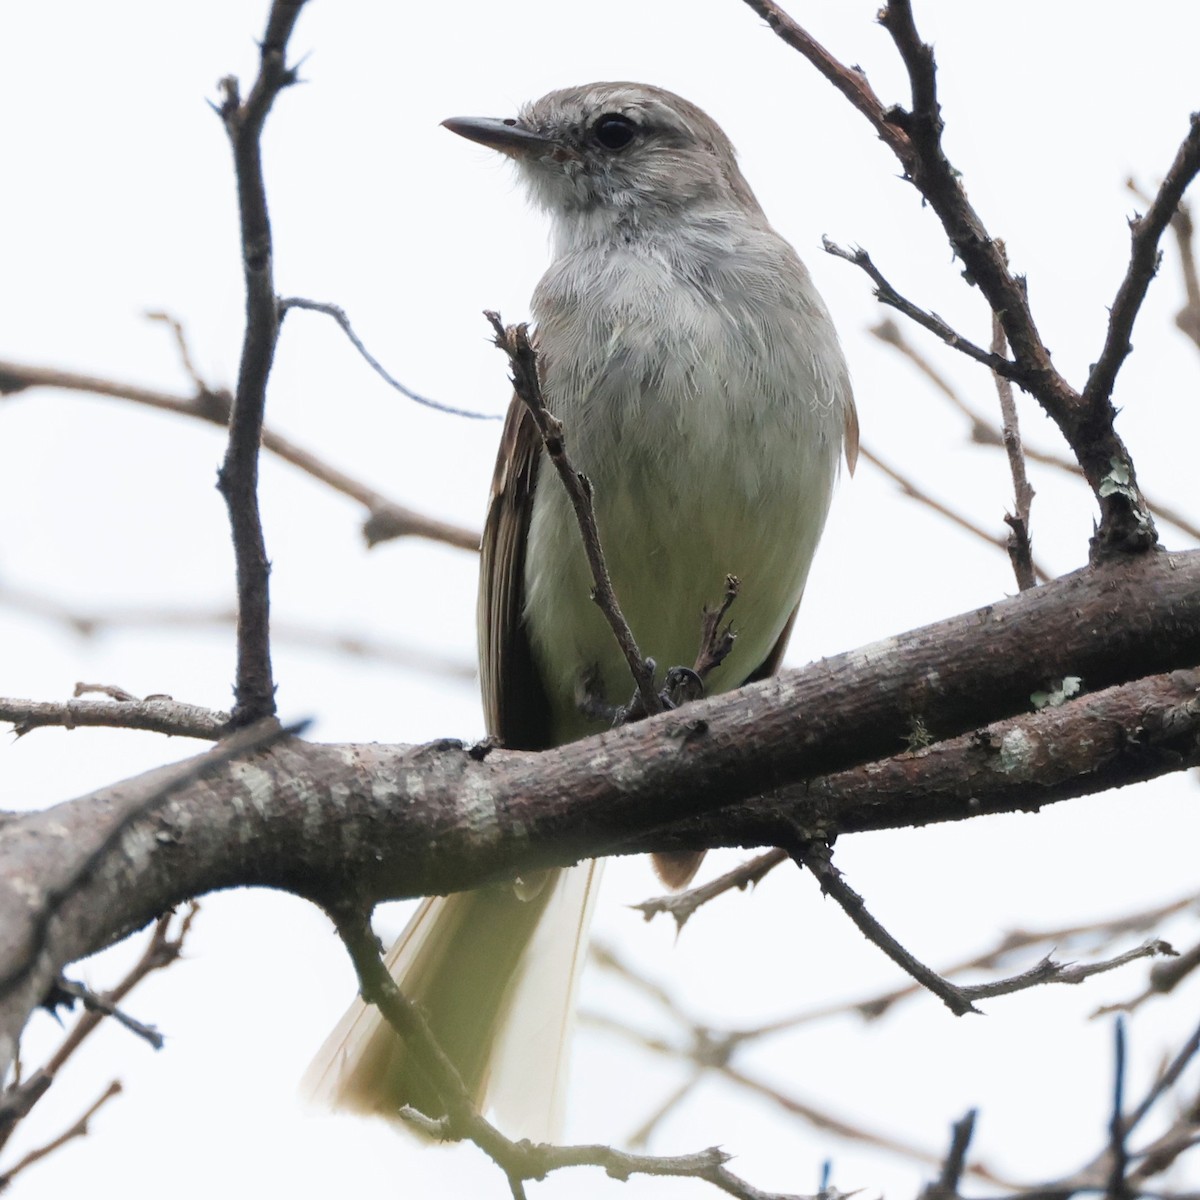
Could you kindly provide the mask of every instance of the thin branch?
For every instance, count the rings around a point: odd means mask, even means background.
[[[1126,1134],[1130,1133],[1137,1127],[1158,1101],[1177,1083],[1183,1072],[1200,1051],[1200,1026],[1197,1026],[1187,1041],[1176,1054],[1169,1065],[1161,1073],[1148,1090],[1146,1095],[1125,1121]]]
[[[345,311],[337,305],[298,297],[289,297],[279,299],[279,314],[281,322],[289,310],[295,309],[320,313],[333,319],[363,359],[389,386],[413,402],[445,414],[476,420],[499,420],[503,414],[486,413],[452,406],[417,393],[392,376],[368,350],[355,331]]]
[[[1200,1143],[1200,1111],[1193,1096],[1181,1100],[1176,1120],[1148,1145],[1129,1153],[1124,1148],[1124,1143],[1150,1110],[1178,1081],[1184,1069],[1200,1049],[1200,1032],[1198,1028],[1168,1066],[1153,1083],[1137,1108],[1117,1126],[1111,1121],[1105,1147],[1092,1160],[1070,1175],[1038,1186],[1021,1188],[1024,1200],[1066,1200],[1077,1192],[1110,1193],[1114,1182],[1114,1172],[1124,1156],[1139,1160],[1135,1168],[1125,1172],[1122,1194],[1149,1200],[1184,1200],[1188,1193],[1155,1193],[1147,1191],[1143,1185],[1146,1180],[1164,1171],[1183,1153]],[[1115,1081],[1114,1093],[1123,1088],[1122,1072],[1119,1068]],[[1114,1138],[1121,1139],[1121,1148],[1114,1149]]]
[[[966,1158],[973,1135],[978,1111],[972,1108],[952,1126],[951,1143],[937,1181],[925,1188],[921,1194],[922,1200],[952,1200],[958,1196],[962,1176],[966,1168]]]
[[[235,77],[222,79],[223,100],[218,110],[232,146],[238,194],[244,279],[246,291],[246,323],[237,383],[230,419],[227,452],[217,480],[228,509],[235,554],[238,598],[237,664],[232,724],[240,728],[276,714],[275,689],[270,658],[268,562],[259,512],[257,491],[258,463],[268,380],[278,339],[279,311],[273,283],[272,240],[262,168],[260,138],[265,121],[279,93],[296,82],[296,71],[285,63],[287,44],[305,0],[274,0],[260,49],[260,71],[244,103]]]
[[[221,605],[188,609],[151,605],[89,610],[79,609],[47,594],[0,585],[0,606],[29,617],[58,624],[84,639],[111,631],[134,630],[140,633],[149,629],[184,630],[206,629],[229,630],[237,623],[236,608]],[[379,638],[355,631],[320,628],[281,619],[276,616],[272,622],[272,638],[276,642],[335,655],[360,658],[459,680],[474,680],[478,669],[473,661],[442,655],[425,648]]]
[[[1151,909],[1084,924],[1040,930],[1011,930],[1002,935],[994,947],[943,968],[939,972],[943,977],[952,978],[967,972],[996,969],[1019,951],[1041,945],[1058,945],[1085,937],[1099,937],[1101,947],[1126,934],[1145,932],[1171,916],[1197,903],[1197,895],[1189,895]],[[897,1003],[924,992],[920,984],[911,984],[867,997],[809,1009],[738,1033],[740,1041],[759,1038],[853,1012],[868,1021],[878,1020]]]
[[[669,913],[675,921],[677,930],[681,930],[696,910],[713,899],[734,889],[741,890],[757,885],[770,870],[789,859],[788,853],[780,849],[772,849],[745,862],[713,880],[682,892],[666,894],[630,906],[641,913],[647,922],[662,913]]]
[[[1110,311],[1109,326],[1103,349],[1091,370],[1082,394],[1085,404],[1094,411],[1109,403],[1119,369],[1132,348],[1130,339],[1135,321],[1161,259],[1159,244],[1163,234],[1177,212],[1185,190],[1200,171],[1200,111],[1191,115],[1189,128],[1147,214],[1130,220],[1131,248],[1129,265]]]
[[[1145,957],[1176,955],[1171,945],[1160,939],[1149,939],[1137,947],[1109,959],[1088,964],[1058,963],[1048,956],[1027,971],[1008,978],[976,985],[965,985],[958,989],[964,997],[973,1000],[1005,995],[1047,984],[1061,984],[1076,985],[1095,975],[1108,972]]]
[[[1194,226],[1190,207],[1182,198],[1171,220],[1171,227],[1175,235],[1185,293],[1185,303],[1175,316],[1175,325],[1200,348],[1200,274],[1198,270],[1194,245]],[[1138,186],[1134,179],[1130,178],[1125,182],[1128,189],[1145,204],[1150,205],[1154,200]]]
[[[925,375],[956,409],[961,412],[971,425],[971,440],[978,445],[997,447],[1004,445],[1002,430],[979,414],[964,401],[957,391],[920,351],[906,338],[898,325],[888,318],[869,330],[881,341],[897,350]],[[1156,518],[1175,527],[1194,540],[1200,541],[1200,525],[1178,510],[1143,493],[1146,504]],[[1041,465],[1049,466],[1077,478],[1083,476],[1078,462],[1067,457],[1031,448],[1026,445],[1022,447],[1026,458]]]
[[[957,1016],[978,1012],[966,994],[966,990],[956,987],[919,960],[897,941],[867,909],[861,896],[852,889],[832,862],[828,847],[799,843],[788,851],[797,863],[808,868],[817,879],[823,893],[832,897],[868,940],[877,946],[903,970],[941,1000]]]
[[[1037,577],[1032,558],[1030,534],[1030,511],[1034,492],[1028,481],[1016,407],[1011,381],[994,373],[1002,417],[1003,441],[1013,480],[1015,510],[1004,518],[1011,528],[1007,546],[1020,591],[1036,586]],[[993,315],[993,332],[992,351],[1000,356],[1004,354],[1007,344],[1003,328],[998,318]]]
[[[0,1191],[5,1190],[19,1174],[36,1162],[52,1153],[71,1140],[88,1135],[90,1121],[107,1102],[122,1092],[122,1084],[117,1080],[113,1080],[101,1095],[72,1126],[48,1143],[28,1153],[12,1167],[0,1174]]]
[[[420,1009],[401,994],[381,958],[379,944],[363,914],[343,910],[333,915],[359,978],[360,991],[367,1002],[376,1005],[396,1033],[402,1037],[423,1072],[433,1084],[447,1112],[440,1120],[409,1110],[400,1114],[420,1126],[425,1132],[445,1140],[470,1140],[488,1155],[506,1175],[514,1195],[523,1195],[523,1181],[544,1179],[549,1172],[575,1166],[599,1166],[611,1177],[624,1181],[635,1175],[671,1176],[700,1179],[741,1200],[799,1200],[759,1190],[733,1174],[724,1166],[731,1156],[717,1147],[679,1156],[655,1156],[623,1152],[605,1145],[552,1145],[509,1140],[475,1109],[455,1067],[437,1044]]]
[[[1125,1026],[1123,1018],[1118,1017],[1114,1023],[1114,1073],[1112,1109],[1109,1124],[1109,1143],[1108,1152],[1112,1164],[1105,1194],[1107,1200],[1125,1200],[1129,1193],[1126,1177],[1128,1166],[1128,1152],[1126,1144],[1127,1127],[1124,1115],[1125,1078],[1127,1065],[1126,1052]]]
[[[888,122],[883,104],[871,87],[861,68],[844,66],[772,0],[745,0],[748,6],[762,17],[770,27],[784,42],[804,56],[875,127],[882,140],[902,159],[912,152],[908,137],[901,128]]]
[[[653,1111],[646,1116],[633,1131],[628,1134],[624,1141],[630,1146],[637,1148],[646,1146],[658,1128],[674,1110],[680,1107],[697,1088],[704,1079],[707,1072],[703,1067],[694,1071],[673,1091],[668,1094]]]
[[[47,1062],[24,1081],[16,1080],[0,1096],[0,1148],[6,1144],[18,1124],[33,1108],[53,1084],[61,1070],[87,1039],[102,1023],[107,1011],[116,1012],[116,1007],[149,974],[169,966],[178,959],[199,907],[192,901],[179,923],[178,931],[172,936],[173,912],[166,913],[157,920],[141,956],[114,987],[101,995],[92,997],[94,1003],[80,1017]]]
[[[997,446],[1002,444],[1001,433],[997,427],[974,411],[962,398],[955,387],[934,367],[932,363],[905,335],[900,325],[889,317],[885,317],[867,330],[878,340],[896,350],[913,364],[971,424],[971,439],[978,444]],[[1077,464],[1071,463],[1072,469],[1078,474]]]
[[[75,699],[59,702],[0,697],[0,721],[12,723],[17,736],[23,736],[35,728],[52,727],[71,729],[82,727],[124,728],[208,740],[218,739],[228,728],[230,714],[164,698],[124,701]]]
[[[1200,348],[1200,281],[1194,245],[1194,227],[1190,207],[1181,200],[1172,221],[1172,227],[1176,235],[1185,289],[1186,303],[1176,315],[1176,325]]]
[[[990,369],[995,375],[1009,379],[1020,379],[1022,375],[1020,366],[994,350],[985,350],[956,332],[952,327],[936,314],[927,312],[900,294],[887,280],[875,265],[868,252],[860,247],[849,249],[842,247],[825,237],[822,241],[825,252],[861,268],[875,284],[874,295],[884,304],[896,309],[924,328],[933,333],[949,346]]]
[[[899,486],[903,493],[911,499],[935,512],[972,535],[1006,552],[1010,542],[1002,535],[992,533],[969,518],[934,498],[914,481],[885,462],[866,445],[860,447],[860,456],[870,463]],[[1032,567],[1038,580],[1043,582],[1053,578],[1044,566],[1032,561]]]
[[[821,1132],[878,1149],[905,1159],[940,1167],[943,1161],[941,1156],[918,1145],[902,1141],[882,1131],[871,1129],[806,1101],[740,1069],[728,1059],[734,1046],[700,1024],[692,1022],[672,1007],[671,1014],[686,1024],[691,1044],[684,1047],[632,1028],[626,1023],[594,1013],[583,1014],[589,1024],[615,1034],[653,1053],[691,1064],[699,1064],[750,1094],[767,1101],[792,1117],[800,1119]],[[966,1169],[972,1176],[1007,1187],[1015,1186],[982,1163],[972,1163]]]
[[[479,550],[479,532],[430,517],[390,499],[328,463],[264,425],[261,447],[363,506],[369,511],[363,532],[369,546],[396,538],[410,536],[425,538],[472,551]],[[14,395],[29,389],[45,387],[121,399],[158,410],[198,419],[225,428],[233,402],[228,390],[200,383],[194,396],[184,396],[143,388],[125,382],[3,360],[0,364],[0,396]]]
[[[1117,1012],[1132,1013],[1150,999],[1170,993],[1185,979],[1200,968],[1200,942],[1169,962],[1156,964],[1149,974],[1148,986],[1132,999],[1103,1006],[1094,1013],[1095,1017],[1110,1015]]]
[[[137,1020],[116,1006],[116,1002],[105,996],[96,993],[82,983],[60,976],[55,985],[55,995],[52,1002],[57,1006],[60,996],[70,1001],[78,1000],[88,1012],[112,1018],[131,1033],[145,1041],[155,1050],[160,1050],[165,1043],[163,1036],[156,1027]]]
[[[896,105],[885,109],[860,73],[844,67],[774,4],[761,0],[746,0],[747,5],[768,19],[774,31],[815,65],[862,113],[900,161],[905,174],[936,213],[971,282],[979,287],[1000,321],[1013,352],[1014,369],[999,367],[1035,397],[1064,433],[1100,505],[1101,522],[1092,542],[1093,558],[1151,549],[1157,541],[1152,519],[1138,490],[1130,456],[1114,428],[1115,413],[1106,390],[1093,387],[1086,399],[1068,384],[1052,363],[1029,306],[1022,282],[1010,272],[1001,250],[969,202],[960,176],[945,156],[941,142],[943,124],[937,95],[934,54],[917,33],[909,0],[891,0],[879,14],[907,69],[912,91],[911,112]],[[1131,320],[1142,297],[1124,289],[1118,299]],[[1147,248],[1157,239],[1152,222],[1145,235]]]
[[[590,481],[574,468],[567,454],[562,424],[546,407],[542,394],[536,352],[530,343],[527,325],[504,326],[497,312],[486,312],[486,316],[495,331],[495,344],[509,357],[514,388],[536,423],[547,452],[568,494],[577,518],[594,586],[593,598],[605,617],[627,662],[635,683],[637,694],[645,713],[651,715],[661,712],[663,707],[654,685],[654,664],[642,656],[632,632],[621,610],[607,569],[596,523]]]

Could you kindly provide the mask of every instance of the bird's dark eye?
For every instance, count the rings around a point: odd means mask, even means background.
[[[628,117],[618,113],[609,113],[600,116],[593,127],[593,137],[604,148],[613,151],[621,150],[632,141],[638,128],[635,122]]]

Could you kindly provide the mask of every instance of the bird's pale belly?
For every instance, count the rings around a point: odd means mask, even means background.
[[[601,539],[618,600],[643,653],[656,661],[660,674],[672,666],[692,666],[700,649],[702,610],[721,601],[727,575],[737,575],[742,587],[729,615],[738,637],[731,655],[709,680],[710,693],[737,686],[765,660],[799,599],[827,510],[835,465],[832,450],[818,439],[799,437],[786,421],[764,430],[756,419],[752,436],[714,438],[710,444],[686,436],[671,449],[654,439],[596,458],[590,469]],[[632,696],[632,679],[604,617],[590,597],[592,585],[575,516],[552,467],[543,463],[532,517],[526,566],[526,614],[536,657],[554,709],[556,740],[578,737],[599,727],[578,713],[581,684],[588,672],[597,674],[608,702],[622,705]]]

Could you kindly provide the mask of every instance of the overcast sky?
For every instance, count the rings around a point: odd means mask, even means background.
[[[544,221],[527,209],[504,162],[438,128],[446,115],[505,115],[550,88],[605,78],[644,79],[690,97],[723,124],[766,211],[807,260],[843,334],[858,396],[864,443],[986,527],[1000,532],[1012,485],[1000,455],[968,446],[966,423],[867,329],[883,316],[862,273],[820,251],[821,236],[865,246],[896,287],[980,343],[991,336],[986,306],[963,281],[937,224],[862,119],[738,0],[407,4],[313,1],[291,42],[306,82],[280,98],[264,139],[279,291],[341,304],[376,355],[415,389],[499,416],[507,401],[504,361],[488,343],[482,308],[521,320],[547,257]],[[236,377],[243,305],[233,181],[224,131],[208,106],[226,73],[252,80],[265,2],[69,2],[0,8],[0,356],[185,392],[189,385],[168,334],[142,314],[164,308],[183,321],[200,372],[216,386]],[[322,915],[285,896],[242,893],[207,899],[185,962],[145,985],[128,1007],[169,1035],[160,1055],[118,1031],[104,1031],[40,1108],[9,1156],[60,1131],[117,1075],[128,1090],[96,1119],[93,1135],[28,1172],[16,1194],[35,1200],[81,1192],[130,1196],[295,1195],[506,1196],[504,1181],[476,1150],[423,1151],[382,1124],[307,1115],[293,1100],[295,1081],[354,990],[349,968]],[[1129,175],[1153,189],[1196,109],[1200,8],[1192,4],[917,0],[918,25],[937,46],[948,150],[990,232],[1005,239],[1059,368],[1077,385],[1097,354],[1128,251]],[[135,607],[175,613],[229,604],[232,573],[224,509],[214,489],[220,431],[113,401],[39,391],[0,404],[0,693],[59,700],[81,679],[223,708],[233,674],[230,630],[136,628],[82,640],[14,603],[20,592],[85,612]],[[1100,1147],[1107,1115],[1111,1028],[1085,1015],[1139,989],[1138,968],[1075,988],[992,1001],[986,1017],[956,1021],[929,998],[871,1028],[845,1018],[767,1043],[745,1062],[799,1098],[939,1152],[966,1107],[980,1106],[979,1154],[1009,1174],[1068,1173]],[[843,841],[837,860],[883,921],[934,964],[989,945],[1008,927],[1062,925],[1169,899],[1195,885],[1195,778],[1182,777],[1029,815]],[[787,871],[702,913],[679,940],[623,907],[657,890],[645,863],[625,860],[609,869],[596,928],[712,1022],[743,1025],[896,984],[896,974],[805,877]],[[262,495],[276,618],[294,627],[351,633],[473,665],[475,559],[464,551],[407,541],[364,550],[357,507],[283,464],[264,460]],[[287,317],[268,399],[268,424],[396,500],[473,527],[480,526],[499,426],[425,413],[386,390],[324,318],[298,312]],[[986,603],[1015,590],[1006,557],[917,508],[866,464],[839,492],[788,659],[794,665]],[[282,715],[314,718],[320,740],[412,741],[482,732],[475,683],[468,678],[330,655],[280,639],[275,658]],[[827,1156],[838,1187],[909,1196],[928,1171],[831,1138],[731,1090],[708,1086],[668,1121],[651,1148],[665,1154],[721,1142],[757,1186],[815,1191]],[[1121,427],[1148,492],[1197,513],[1198,356],[1170,324],[1182,294],[1170,244],[1117,389]],[[197,749],[193,744],[119,731],[42,732],[0,745],[0,805],[45,806]],[[680,1080],[679,1071],[586,1028],[578,1038],[569,1137],[619,1140]],[[796,0],[791,11],[889,100],[904,101],[903,77],[872,0]],[[1095,509],[1084,486],[1033,471],[1035,551],[1056,574],[1083,564]],[[538,1197],[695,1197],[704,1185],[570,1173],[531,1188]],[[1184,997],[1132,1023],[1134,1095],[1188,1014]],[[931,360],[990,416],[995,392],[982,370],[910,329]],[[656,1020],[597,970],[585,977],[584,1006]],[[48,1016],[34,1018],[25,1052],[34,1063],[60,1035]],[[1065,449],[1025,397],[1021,414],[1031,443]],[[132,951],[121,949],[77,971],[105,987]],[[380,930],[396,932],[404,910],[381,912]]]

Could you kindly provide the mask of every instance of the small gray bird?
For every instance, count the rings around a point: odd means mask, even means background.
[[[553,226],[553,261],[533,295],[535,334],[547,406],[563,423],[572,460],[593,484],[598,527],[617,597],[641,648],[664,669],[696,660],[703,608],[719,601],[731,573],[742,582],[732,615],[737,635],[732,651],[708,679],[709,691],[725,691],[778,670],[828,509],[842,454],[853,471],[859,436],[849,377],[831,318],[794,250],[772,229],[736,165],[735,152],[722,130],[693,104],[657,87],[619,81],[552,91],[511,119],[452,118],[446,128],[507,155]],[[401,991],[420,1004],[481,1108],[492,1106],[511,1135],[549,1139],[561,1114],[573,992],[582,962],[598,866],[592,862],[536,881],[425,900],[388,957]],[[503,433],[482,544],[479,629],[483,700],[489,732],[511,748],[543,749],[596,732],[604,723],[584,714],[585,697],[623,703],[633,690],[628,669],[590,594],[592,585],[574,514],[523,405],[514,398]],[[305,1081],[314,1098],[337,1106],[391,1115],[405,1103],[438,1117],[440,1104],[378,1012],[357,1001],[318,1054]],[[701,856],[658,855],[658,873],[672,887],[686,885]]]

